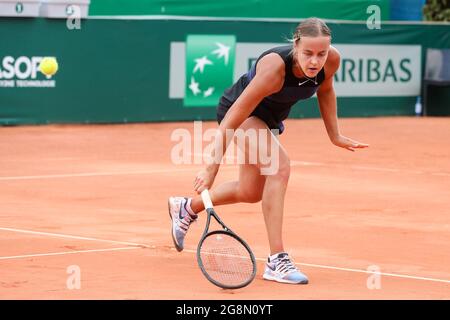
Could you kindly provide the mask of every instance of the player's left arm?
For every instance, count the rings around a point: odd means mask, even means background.
[[[337,119],[337,101],[333,84],[333,77],[339,67],[340,61],[340,55],[336,48],[331,46],[325,66],[325,79],[320,86],[317,92],[320,112],[326,128],[329,137],[332,143],[338,146],[353,152],[355,148],[366,148],[368,145],[346,137],[340,134]]]

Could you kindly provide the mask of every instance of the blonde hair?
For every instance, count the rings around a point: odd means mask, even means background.
[[[294,44],[292,49],[291,54],[295,53],[295,48],[298,42],[303,37],[312,37],[327,36],[331,38],[331,31],[323,20],[315,17],[311,17],[304,20],[298,24],[292,37],[293,38],[289,40]]]

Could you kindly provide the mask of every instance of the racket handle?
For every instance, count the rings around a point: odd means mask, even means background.
[[[205,211],[207,209],[212,209],[213,207],[213,206],[209,193],[208,189],[206,189],[201,192],[201,196],[205,207]]]

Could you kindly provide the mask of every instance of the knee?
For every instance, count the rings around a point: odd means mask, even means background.
[[[280,157],[277,170],[274,170],[274,174],[271,176],[275,179],[281,180],[287,183],[289,179],[290,175],[290,159],[286,156],[282,156],[284,157]]]

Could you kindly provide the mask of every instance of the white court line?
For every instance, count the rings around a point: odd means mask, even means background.
[[[112,176],[129,175],[143,175],[163,173],[186,172],[195,172],[196,167],[190,167],[188,168],[179,168],[159,169],[135,171],[122,171],[100,172],[87,172],[63,174],[36,175],[22,176],[0,176],[0,181],[36,180],[45,179],[71,178],[82,177]],[[414,174],[425,174],[428,172],[413,170],[405,170],[390,168],[359,166],[350,166],[335,164],[330,164],[315,162],[297,161],[292,159],[291,166],[312,166],[333,167],[337,167],[351,169],[373,171],[392,172],[396,172]],[[450,176],[450,173],[442,172],[432,172],[428,174],[439,176]],[[226,156],[226,159],[234,160],[237,157],[231,156]],[[221,170],[234,168],[229,166],[222,166]],[[190,166],[198,166],[199,164],[191,163]],[[199,156],[198,154],[194,154],[194,156]],[[225,163],[226,164],[235,164],[233,163]]]
[[[372,171],[391,172],[396,172],[414,174],[425,174],[428,173],[423,171],[417,170],[405,170],[393,168],[374,167],[366,166],[353,166],[337,164],[330,164],[318,162],[310,162],[306,161],[290,160],[291,166],[307,166],[330,167],[335,167],[351,169],[360,170]],[[235,165],[239,159],[237,156],[231,155],[227,155],[227,153],[222,157],[226,160],[223,161],[236,161],[236,163],[230,163]],[[191,153],[187,155],[193,156],[197,158],[201,158],[205,156],[204,154],[200,153]],[[450,176],[450,173],[436,172],[438,173],[430,173],[433,175],[446,176]]]
[[[198,168],[194,167],[184,168],[175,169],[177,168],[163,169],[146,170],[138,171],[123,171],[101,172],[73,173],[67,174],[59,174],[41,175],[19,176],[6,176],[0,177],[0,181],[28,180],[50,179],[59,178],[85,177],[107,176],[126,175],[144,175],[162,173],[185,172],[191,172],[195,173]],[[226,169],[231,167],[224,166],[220,170]],[[192,164],[193,167],[196,164]]]
[[[132,247],[102,249],[76,251],[72,251],[56,253],[29,255],[6,257],[0,257],[0,260],[31,257],[46,256],[69,254],[89,252],[97,252],[106,251],[123,250],[143,248],[155,248],[152,246],[142,244],[127,242],[100,239],[61,234],[41,232],[26,230],[0,227],[0,230],[23,233],[34,234],[67,238],[85,240],[131,245]],[[403,278],[436,282],[450,283],[450,280],[441,279],[398,274],[392,273],[375,272],[359,269],[344,268],[340,267],[323,265],[304,263],[294,263],[298,265],[306,266],[316,268],[330,269],[342,271],[372,274],[376,274],[393,277]],[[184,252],[188,252],[196,254],[196,250],[185,249]],[[265,262],[267,258],[255,258],[259,261]]]
[[[450,280],[440,279],[435,278],[423,277],[407,275],[391,273],[375,272],[359,269],[345,268],[334,266],[320,265],[316,264],[302,263],[294,263],[297,265],[306,266],[310,267],[315,268],[329,269],[342,271],[362,273],[369,274],[376,274],[381,276],[385,276],[402,278],[418,280],[437,282],[449,283],[450,285]],[[195,253],[196,255],[196,250],[185,249],[184,252]],[[259,261],[265,262],[268,260],[265,258],[254,258]]]
[[[349,168],[360,170],[378,171],[389,172],[399,172],[402,171],[398,169],[382,168],[376,167],[358,166],[349,166]]]
[[[344,268],[331,266],[313,264],[303,263],[296,263],[294,264],[317,268],[321,268],[338,270],[343,271],[354,272],[370,274],[374,274],[386,276],[404,278],[418,280],[419,280],[448,283],[450,284],[450,280],[440,279],[435,278],[423,277],[407,275],[391,273],[375,272],[359,269]],[[257,259],[260,260],[266,261],[266,259]]]
[[[138,171],[134,171],[100,172],[74,173],[68,174],[59,174],[41,175],[19,176],[12,176],[0,177],[0,181],[15,180],[24,180],[45,179],[61,178],[82,177],[105,176],[124,175],[139,175],[146,174],[163,173],[167,172],[170,173],[176,171],[196,171],[192,168],[180,169],[175,169],[170,169],[148,170]]]
[[[76,160],[83,160],[82,158],[76,157],[53,157],[49,158],[37,158],[17,159],[2,159],[1,158],[0,163],[7,162],[36,162],[53,161],[57,161]]]
[[[296,165],[315,166],[334,167],[352,169],[358,170],[375,171],[400,173],[413,174],[428,174],[442,176],[450,176],[450,173],[440,172],[427,172],[419,170],[406,170],[391,168],[376,167],[362,166],[351,166],[336,164],[317,163],[297,161],[291,161],[291,165],[295,166]]]
[[[308,166],[331,167],[337,167],[350,169],[371,171],[392,172],[396,172],[414,174],[426,174],[426,172],[418,170],[405,170],[393,168],[374,167],[366,166],[353,166],[337,164],[330,164],[318,162],[310,162],[306,161],[290,160],[291,166]],[[229,155],[225,154],[223,158],[227,161],[236,161],[236,165],[239,158],[233,155]],[[199,158],[205,157],[202,153],[191,153],[190,155]],[[450,173],[442,173],[439,172],[435,173],[430,173],[433,175],[450,176]]]
[[[327,164],[316,162],[299,161],[293,160],[289,163],[294,166],[296,165],[311,166],[324,166]]]
[[[103,239],[94,238],[78,236],[64,234],[52,233],[36,231],[20,229],[0,227],[0,230],[14,232],[31,234],[47,236],[73,239],[91,241],[104,242],[118,244],[133,246],[138,247],[143,247],[147,248],[151,247],[149,245],[129,242],[120,241]]]
[[[1,257],[0,255],[0,260],[6,260],[19,259],[36,257],[53,256],[63,255],[74,254],[86,253],[99,252],[117,251],[124,250],[142,249],[138,247],[122,247],[120,248],[99,249],[83,250],[72,251],[58,252],[51,253],[35,254],[23,255],[11,256],[7,256]]]
[[[436,173],[432,173],[432,175],[443,176],[450,176],[450,173],[442,173],[438,172]]]

